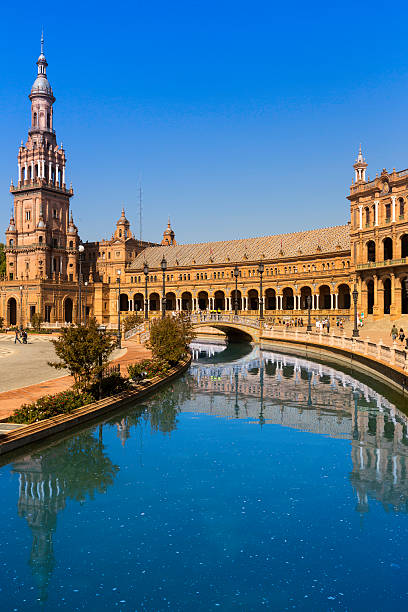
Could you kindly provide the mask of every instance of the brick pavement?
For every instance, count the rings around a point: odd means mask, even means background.
[[[8,417],[18,408],[24,403],[34,401],[43,395],[56,393],[66,390],[72,385],[73,381],[72,377],[68,376],[63,376],[58,378],[16,389],[0,393],[0,420]],[[140,361],[151,356],[151,352],[142,345],[138,344],[137,341],[131,338],[122,344],[126,351],[123,355],[111,362],[111,365],[119,364],[122,374],[127,374],[127,365]]]

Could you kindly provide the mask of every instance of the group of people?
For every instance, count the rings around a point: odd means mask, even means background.
[[[27,333],[25,330],[21,330],[21,331],[17,328],[15,331],[15,338],[14,343],[16,344],[17,342],[25,344],[27,344]]]
[[[405,339],[405,348],[408,349],[408,335],[406,338],[403,328],[398,329],[394,323],[390,334],[391,336],[393,341],[396,341],[397,339],[403,344]]]

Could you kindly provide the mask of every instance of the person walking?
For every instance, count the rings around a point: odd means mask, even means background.
[[[404,328],[400,328],[398,336],[399,341],[402,343],[404,342],[405,336],[403,329]]]
[[[326,324],[327,334],[331,333],[330,332],[330,321],[328,318]]]
[[[16,329],[15,332],[15,340],[14,342],[16,345],[17,341],[21,344],[20,335],[18,329]]]
[[[395,324],[394,323],[390,334],[391,336],[393,341],[395,341],[398,335],[398,330]]]

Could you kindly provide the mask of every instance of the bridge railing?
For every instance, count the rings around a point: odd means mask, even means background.
[[[301,329],[303,328],[282,328],[270,327],[266,330],[265,326],[262,331],[262,339],[273,338],[274,340],[282,338],[287,340],[292,339],[299,342],[314,343],[324,346],[333,346],[346,349],[359,354],[369,356],[387,363],[392,366],[395,365],[407,371],[408,371],[407,351],[395,341],[390,344],[385,342],[381,339],[377,342],[371,342],[369,337],[351,337],[334,332],[330,333],[320,332],[308,332]]]
[[[257,329],[261,326],[259,320],[253,318],[236,315],[232,313],[228,314],[220,313],[206,313],[205,311],[202,313],[196,314],[191,314],[190,317],[191,322],[195,324],[218,322],[235,323],[233,324],[241,325]]]
[[[136,335],[137,334],[144,334],[147,330],[148,332],[148,323],[144,322],[143,323],[131,329],[127,330],[124,334],[124,339],[128,339]]]

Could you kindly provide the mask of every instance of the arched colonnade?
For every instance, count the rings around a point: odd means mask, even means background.
[[[311,297],[311,310],[349,310],[351,302],[349,285],[342,283],[337,285],[324,284],[319,286],[302,286],[266,287],[263,291],[263,301],[265,314],[269,311],[302,311],[308,308],[307,298]],[[185,311],[216,310],[233,312],[237,300],[237,310],[242,311],[258,311],[260,306],[259,290],[254,288],[238,290],[235,296],[235,290],[223,290],[219,289],[211,291],[201,290],[196,292],[186,291],[166,292],[166,311]],[[131,311],[144,311],[145,305],[145,297],[142,292],[130,293],[122,292],[120,298],[120,308],[122,312]],[[155,290],[148,292],[148,310],[154,312],[161,311],[161,294]]]

